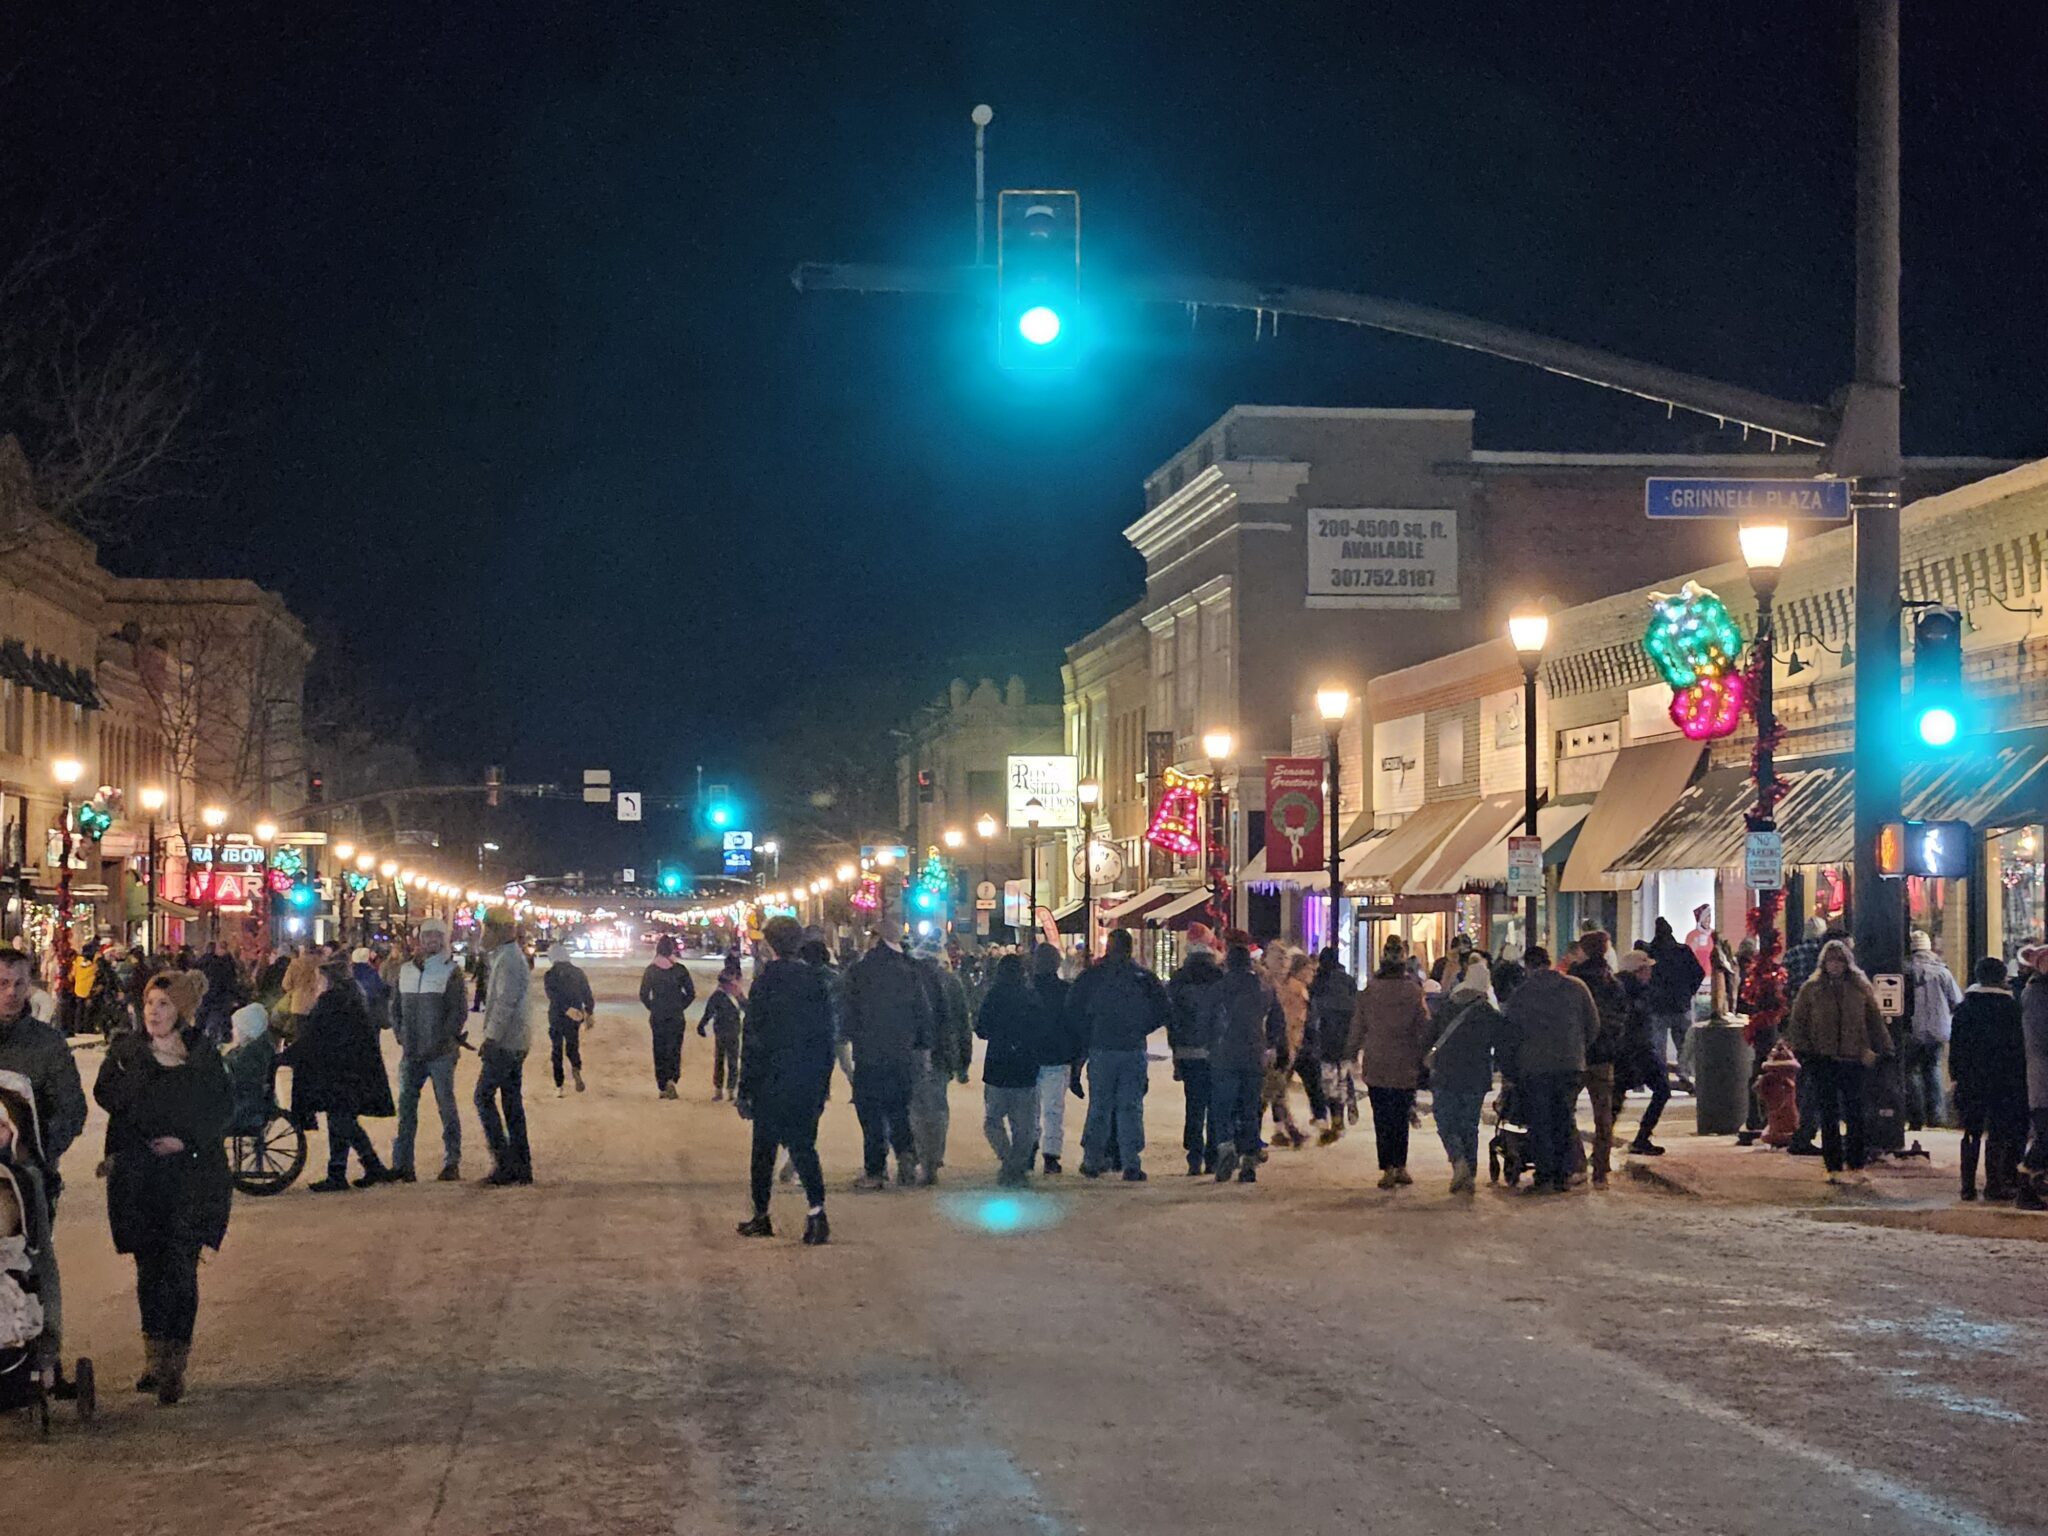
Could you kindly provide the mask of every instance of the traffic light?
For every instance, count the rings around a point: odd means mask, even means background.
[[[683,879],[681,871],[673,866],[661,868],[658,879],[659,888],[664,895],[679,895],[683,888]]]
[[[1000,191],[997,235],[998,357],[1005,367],[1032,369],[1063,368],[1073,366],[1081,334],[1079,307],[1081,252],[1079,197],[1075,191]]]
[[[917,774],[918,798],[920,804],[933,804],[937,795],[933,772],[928,769],[918,769]]]
[[[309,804],[319,804],[324,802],[324,775],[318,771],[309,773],[307,784],[307,800]]]
[[[1920,609],[1915,617],[1913,675],[1910,715],[1911,742],[1938,750],[1950,748],[1962,732],[1967,703],[1963,686],[1961,613],[1947,606]]]

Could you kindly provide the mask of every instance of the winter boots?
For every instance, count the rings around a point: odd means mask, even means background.
[[[1472,1194],[1475,1189],[1475,1170],[1471,1164],[1458,1160],[1452,1164],[1452,1177],[1449,1190],[1450,1194]]]
[[[808,1215],[801,1241],[804,1245],[811,1246],[823,1245],[829,1242],[829,1226],[825,1212],[821,1209]]]
[[[154,1392],[162,1405],[174,1405],[182,1399],[190,1350],[190,1343],[178,1343],[144,1337],[146,1364],[145,1373],[135,1382],[135,1391],[142,1393]]]
[[[164,1346],[159,1340],[144,1335],[145,1357],[145,1370],[135,1383],[134,1391],[146,1394],[156,1392],[159,1384]]]
[[[774,1233],[772,1223],[767,1212],[759,1212],[750,1219],[737,1225],[737,1235],[744,1237],[772,1237]]]

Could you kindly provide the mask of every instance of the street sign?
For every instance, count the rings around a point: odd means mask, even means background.
[[[621,883],[628,885],[635,883],[636,873],[636,867],[624,867],[621,873]]]
[[[1540,897],[1544,892],[1543,857],[1542,838],[1518,834],[1508,838],[1507,889],[1510,898]]]
[[[747,830],[725,831],[722,840],[722,847],[726,850],[751,850],[754,846],[753,834]]]
[[[631,792],[619,791],[616,796],[616,810],[617,820],[621,822],[638,822],[642,820],[642,796],[640,792]]]
[[[997,904],[998,889],[993,882],[985,880],[978,883],[975,889],[975,906],[978,911],[993,911]],[[982,931],[986,931],[985,925]]]
[[[1894,973],[1872,975],[1870,979],[1882,1016],[1889,1018],[1902,1017],[1904,1013],[1905,983],[1903,975]]]
[[[1761,479],[1649,478],[1646,482],[1645,500],[1646,514],[1651,519],[1722,519],[1771,518],[1801,521],[1846,521],[1850,516],[1850,485],[1847,479]]]
[[[722,851],[723,869],[726,874],[741,874],[753,872],[753,854],[751,849],[727,849]]]
[[[1774,891],[1783,889],[1783,835],[1775,829],[1749,831],[1746,840],[1746,883],[1752,891]]]
[[[585,803],[603,804],[611,799],[611,777],[609,769],[585,769],[583,773],[583,790],[582,797]]]

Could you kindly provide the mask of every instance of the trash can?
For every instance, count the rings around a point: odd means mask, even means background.
[[[1690,1041],[1696,1097],[1698,1134],[1727,1136],[1743,1129],[1748,1115],[1749,1085],[1754,1053],[1744,1036],[1744,1024],[1724,1017],[1693,1025]]]

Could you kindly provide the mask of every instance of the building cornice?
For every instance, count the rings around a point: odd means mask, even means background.
[[[1124,536],[1148,562],[1238,505],[1278,505],[1292,501],[1313,467],[1306,462],[1273,460],[1227,460],[1206,468],[1124,531]]]

